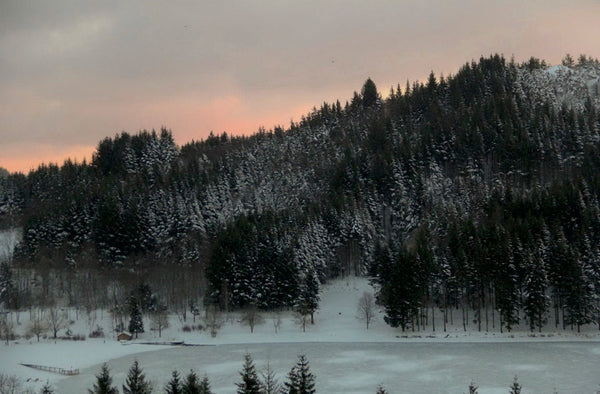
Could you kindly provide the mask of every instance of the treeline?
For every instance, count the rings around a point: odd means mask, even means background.
[[[591,194],[586,183],[581,181],[555,183],[547,189],[518,192],[508,188],[503,194],[494,193],[483,207],[481,216],[459,218],[452,215],[439,222],[427,222],[415,231],[409,241],[397,248],[388,244],[378,244],[375,261],[370,270],[379,289],[378,300],[386,308],[386,320],[390,325],[404,329],[435,326],[435,309],[443,311],[443,320],[438,322],[438,328],[445,330],[454,309],[466,330],[472,320],[478,329],[487,331],[493,327],[510,331],[512,327],[524,321],[531,330],[542,330],[550,316],[556,326],[576,328],[578,332],[582,325],[590,323],[600,324],[600,212],[596,195]]]
[[[171,309],[206,300],[224,308],[254,305],[263,308],[295,307],[314,303],[314,287],[331,277],[370,272],[381,276],[380,267],[389,267],[397,278],[411,277],[419,291],[409,299],[413,311],[440,305],[464,305],[480,310],[502,308],[503,324],[515,321],[510,312],[525,308],[526,272],[531,264],[519,254],[541,260],[548,277],[545,295],[552,295],[551,306],[565,312],[565,321],[583,325],[594,313],[584,312],[585,318],[575,318],[567,299],[575,287],[569,283],[595,246],[598,232],[587,224],[564,216],[575,208],[577,214],[594,217],[598,205],[600,158],[598,62],[584,57],[553,70],[534,57],[521,65],[497,55],[466,63],[456,75],[437,76],[432,72],[426,81],[393,88],[385,100],[369,78],[348,103],[325,103],[295,123],[248,137],[214,136],[179,147],[168,130],[116,135],[100,142],[91,162],[44,165],[28,174],[0,177],[0,222],[3,227],[22,226],[24,236],[11,267],[16,284],[13,294],[21,308],[49,298],[77,303],[86,296],[75,289],[98,288],[103,301],[111,298],[102,287],[109,283],[125,297],[144,278]],[[550,249],[563,233],[570,274],[549,264]],[[379,278],[384,304],[391,281]],[[441,285],[440,273],[450,270],[453,283]],[[584,235],[589,238],[590,252],[586,251]],[[506,244],[495,249],[495,241]]]
[[[280,384],[275,373],[268,363],[265,370],[261,374],[257,371],[252,356],[246,353],[238,384],[236,382],[236,393],[241,394],[316,394],[315,383],[316,379],[311,370],[306,356],[300,355],[296,364],[288,373],[286,381]],[[160,392],[167,394],[185,394],[189,393],[206,394],[212,394],[209,378],[205,375],[202,379],[192,369],[184,378],[179,372],[174,370],[171,378]],[[124,394],[149,394],[155,391],[153,386],[144,373],[136,359],[129,370],[125,383],[122,387]],[[119,394],[119,389],[113,385],[109,369],[106,363],[102,365],[101,371],[96,377],[96,383],[87,391],[91,394]]]
[[[284,382],[280,382],[268,363],[264,371],[259,373],[250,354],[246,354],[244,360],[236,390],[236,394],[316,394],[316,377],[311,371],[309,363],[305,355],[300,355],[296,364],[288,373]],[[212,394],[209,377],[205,375],[201,380],[197,373],[192,370],[183,378],[178,371],[174,370],[169,381],[165,385],[161,392],[168,394],[185,394],[189,393],[206,394]],[[150,394],[155,391],[136,359],[129,369],[125,383],[122,387],[124,394]],[[91,394],[118,394],[119,390],[113,383],[107,363],[101,366],[101,371],[96,377],[96,383],[87,391]],[[522,388],[516,375],[509,387],[508,394],[520,394]],[[472,381],[468,387],[469,394],[477,394],[479,387]],[[376,389],[376,394],[389,394],[381,383]]]

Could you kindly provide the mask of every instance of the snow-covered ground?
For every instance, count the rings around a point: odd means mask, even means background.
[[[595,393],[600,387],[597,364],[600,357],[600,338],[596,327],[590,327],[582,334],[546,331],[544,335],[530,336],[526,329],[509,333],[468,331],[464,333],[459,322],[444,333],[438,323],[437,331],[412,332],[406,334],[385,325],[380,311],[368,331],[356,317],[356,305],[363,292],[372,290],[365,279],[353,278],[334,282],[321,289],[321,308],[315,316],[315,325],[303,332],[290,313],[281,313],[281,328],[275,329],[276,315],[264,314],[264,322],[251,333],[249,327],[239,324],[239,314],[230,314],[215,339],[205,331],[182,332],[182,323],[173,315],[170,320],[172,326],[163,332],[161,341],[184,340],[186,344],[209,345],[176,347],[132,343],[125,345],[118,343],[110,333],[105,339],[87,339],[80,342],[24,339],[0,347],[0,372],[16,375],[36,388],[48,381],[56,387],[58,393],[80,393],[91,387],[102,362],[108,361],[116,384],[121,385],[133,360],[137,359],[158,389],[162,388],[175,368],[185,375],[192,368],[201,375],[207,374],[216,393],[233,393],[245,352],[251,353],[259,370],[269,361],[281,381],[295,362],[298,354],[306,354],[317,379],[317,388],[319,393],[374,393],[378,384],[383,383],[390,393],[466,393],[469,382],[474,381],[480,386],[480,393],[506,393],[515,374],[524,387],[523,393],[552,393],[555,387],[560,393]],[[68,377],[30,369],[18,363],[38,364],[80,370],[80,375]],[[89,330],[83,313],[70,329],[74,334],[86,334]],[[137,342],[159,341],[157,332],[147,330]],[[99,324],[103,325],[106,333],[110,332],[110,317],[105,313]],[[29,314],[21,312],[19,330],[24,332]]]

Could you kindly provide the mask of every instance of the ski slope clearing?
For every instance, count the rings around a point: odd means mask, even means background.
[[[84,341],[20,340],[0,347],[0,370],[6,374],[14,374],[33,387],[39,388],[47,381],[53,384],[59,393],[81,393],[92,385],[102,363],[108,361],[116,384],[121,385],[133,360],[137,359],[157,388],[162,388],[173,369],[185,375],[192,368],[201,375],[207,374],[216,393],[233,393],[245,352],[251,353],[259,370],[269,361],[282,382],[299,354],[307,354],[312,371],[317,375],[317,390],[322,393],[374,393],[378,384],[383,383],[390,392],[423,392],[464,393],[472,379],[480,386],[480,393],[506,393],[514,376],[518,375],[526,393],[551,393],[555,387],[560,393],[593,392],[600,388],[597,373],[597,360],[600,355],[600,338],[596,327],[587,327],[588,331],[579,335],[571,331],[547,331],[542,335],[531,336],[525,327],[511,333],[477,332],[475,326],[465,333],[459,320],[445,333],[440,330],[403,333],[386,325],[378,309],[368,331],[357,317],[357,303],[363,292],[373,292],[366,279],[353,278],[335,281],[323,287],[321,294],[321,308],[315,316],[315,325],[308,325],[304,333],[291,312],[263,315],[264,321],[250,333],[249,327],[240,323],[240,314],[232,313],[224,317],[223,325],[214,339],[207,331],[182,332],[182,325],[193,325],[190,317],[185,324],[175,316],[170,316],[170,327],[159,334],[148,329],[150,322],[145,320],[146,332],[137,340],[121,345],[110,331],[110,318],[106,312],[98,321],[108,335],[103,339],[88,339]],[[30,369],[18,363],[34,364],[81,370],[79,376],[67,377]],[[86,320],[82,312],[69,330],[76,334],[87,334]],[[174,347],[142,344],[142,342],[182,341],[188,344],[208,346]],[[28,313],[21,313],[18,331],[23,332],[27,326]]]

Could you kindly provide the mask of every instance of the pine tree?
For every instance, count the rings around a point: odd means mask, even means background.
[[[122,386],[124,394],[152,394],[152,389],[149,382],[146,379],[142,369],[140,368],[137,360],[135,360],[133,364],[130,368],[127,376],[125,384]]]
[[[0,263],[0,305],[4,304],[4,308],[11,309],[15,307],[16,295],[14,283],[12,277],[13,273],[10,266],[7,262]]]
[[[134,297],[130,297],[130,320],[129,324],[128,329],[137,338],[139,333],[144,333],[143,319],[141,310],[137,301]]]
[[[240,372],[242,383],[236,383],[237,388],[237,394],[256,394],[260,393],[260,384],[258,376],[252,359],[250,355],[246,354],[243,368]]]
[[[543,325],[548,321],[546,317],[549,305],[549,301],[546,293],[548,286],[548,282],[547,273],[542,259],[538,257],[539,252],[528,259],[528,263],[526,266],[527,273],[525,277],[524,290],[524,308],[526,317],[529,323],[530,329],[533,332],[536,328],[541,332]]]
[[[469,394],[478,394],[478,386],[473,382],[472,381],[469,385],[468,390],[469,388]]]
[[[362,88],[361,93],[362,99],[362,103],[364,107],[370,107],[376,104],[379,99],[379,95],[375,83],[369,77],[365,82]]]
[[[212,392],[210,388],[210,384],[209,380],[207,376],[204,376],[199,386],[199,393],[202,394],[212,394]]]
[[[107,363],[103,363],[100,374],[96,375],[97,382],[93,385],[93,389],[88,389],[88,394],[118,394],[118,389],[114,386],[112,386],[112,379]]]
[[[182,394],[182,385],[178,371],[174,370],[172,373],[172,377],[171,378],[165,387],[165,390],[166,394]]]
[[[283,383],[285,384],[282,390],[282,394],[299,394],[299,377],[298,373],[297,366],[294,366],[289,372],[287,376],[287,381]]]
[[[376,394],[388,394],[387,390],[385,389],[383,385],[379,385],[377,389]]]
[[[46,383],[41,389],[40,394],[53,394],[55,393],[53,388],[52,387],[49,383]]]
[[[520,394],[522,388],[518,381],[518,377],[516,375],[512,384],[510,387],[510,394]]]
[[[316,393],[315,386],[315,376],[310,371],[308,360],[306,359],[305,355],[300,355],[297,363],[290,371],[288,375],[288,381],[284,385],[284,392],[287,394],[312,394]]]
[[[261,373],[262,378],[260,382],[260,388],[262,394],[279,394],[282,388],[278,381],[274,372],[271,368],[268,361],[265,370]]]
[[[319,294],[319,282],[315,272],[309,272],[305,277],[300,289],[300,294],[296,306],[296,311],[303,316],[310,315],[311,319],[311,324],[314,324],[314,313],[318,308],[320,299]]]
[[[192,370],[190,370],[190,372],[187,376],[185,381],[182,386],[182,393],[185,394],[199,394],[200,392],[200,385],[198,377],[196,373]]]

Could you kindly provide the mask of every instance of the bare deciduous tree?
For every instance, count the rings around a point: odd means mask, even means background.
[[[40,336],[45,335],[48,329],[48,325],[39,314],[35,313],[34,317],[30,321],[28,328],[28,332],[32,335],[36,335],[38,343],[40,340]]]
[[[365,291],[360,298],[358,302],[357,308],[358,318],[366,323],[366,328],[367,330],[374,317],[375,307],[374,299],[372,294]]]
[[[256,305],[249,305],[243,312],[241,322],[246,325],[250,326],[251,333],[253,333],[254,327],[258,324],[263,324],[264,320],[261,314],[260,314]]]
[[[152,329],[158,330],[160,338],[162,335],[162,330],[169,327],[168,315],[166,309],[167,308],[158,308],[151,316]]]
[[[305,311],[296,311],[295,316],[295,323],[301,327],[304,333],[306,330],[306,326],[307,324],[310,320],[310,314],[308,313],[302,313]]]
[[[217,304],[211,304],[206,306],[205,315],[204,321],[206,326],[210,331],[212,337],[216,337],[216,336],[224,321],[222,314]]]
[[[10,340],[14,339],[14,326],[12,322],[10,321],[5,317],[3,317],[0,321],[0,337],[4,340],[5,340],[6,345],[8,345]]]
[[[281,327],[282,321],[280,312],[275,312],[272,317],[272,320],[275,331],[275,333],[278,333]]]
[[[6,375],[0,373],[0,393],[14,394],[21,393],[22,387],[21,381],[14,375]]]
[[[58,331],[66,327],[67,320],[65,313],[55,306],[51,306],[48,311],[46,315],[47,321],[49,326],[53,333],[53,338],[56,339]]]

